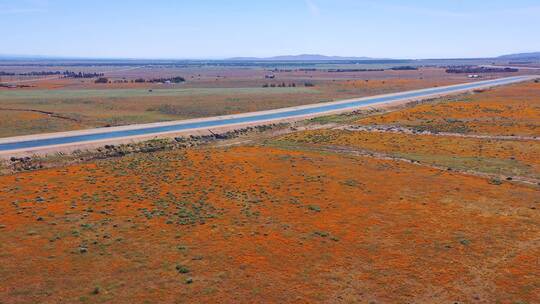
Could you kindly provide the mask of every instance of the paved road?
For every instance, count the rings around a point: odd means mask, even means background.
[[[511,77],[440,87],[355,99],[295,107],[266,111],[189,120],[118,127],[56,133],[42,135],[24,136],[0,139],[0,154],[19,152],[30,152],[53,147],[62,147],[115,140],[131,139],[190,131],[203,130],[211,128],[220,128],[276,122],[286,120],[326,115],[332,113],[354,110],[360,108],[419,99],[458,93],[477,89],[510,84],[534,79],[539,76],[517,76]]]

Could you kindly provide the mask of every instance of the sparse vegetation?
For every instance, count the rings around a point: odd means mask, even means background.
[[[44,260],[55,267],[48,271],[47,280],[54,282],[69,276],[70,280],[50,287],[51,295],[43,295],[39,286],[29,285],[21,298],[78,300],[81,295],[119,297],[151,301],[172,292],[188,300],[229,299],[231,288],[240,284],[248,289],[263,282],[273,282],[269,290],[262,291],[255,298],[268,297],[278,291],[287,293],[291,284],[305,284],[304,267],[315,270],[323,259],[325,269],[333,269],[349,260],[350,253],[377,266],[375,274],[361,265],[348,265],[348,273],[369,274],[372,282],[386,282],[388,270],[415,274],[415,291],[446,285],[437,281],[438,271],[444,271],[452,281],[462,280],[468,286],[478,286],[477,281],[466,279],[483,274],[484,266],[497,276],[503,276],[510,265],[522,280],[533,271],[527,259],[516,258],[503,263],[492,263],[490,258],[512,248],[520,248],[522,242],[535,236],[531,232],[534,221],[523,222],[524,215],[533,218],[537,216],[529,206],[537,194],[535,189],[510,183],[500,187],[489,185],[484,178],[436,172],[428,168],[382,160],[291,150],[282,150],[259,146],[218,149],[193,149],[134,154],[76,165],[0,177],[1,200],[8,203],[0,205],[0,222],[3,226],[0,241],[3,245],[2,266],[0,270],[4,286],[16,286],[21,278],[33,276]],[[383,288],[374,288],[391,302],[409,299],[410,285],[394,280]],[[303,285],[307,296],[318,294],[328,279],[322,270],[309,275],[312,284]],[[225,290],[207,294],[184,293],[174,281],[204,289],[215,285],[215,278],[219,279]],[[513,299],[507,291],[514,285],[507,280],[488,299]],[[136,287],[138,283],[152,280],[164,284],[155,294]],[[467,250],[467,255],[460,256],[460,267],[448,262],[459,246]],[[75,255],[78,263],[92,262],[92,267],[64,267]],[[387,249],[398,245],[405,255],[389,255]],[[16,253],[22,250],[33,251],[33,260]],[[485,238],[485,230],[496,232],[497,239]],[[99,282],[99,287],[90,288],[81,282]],[[0,291],[1,298],[14,297],[13,293]],[[245,275],[225,280],[240,270]],[[501,228],[498,219],[503,217],[506,224]],[[128,279],[132,284],[117,286]],[[469,211],[481,208],[482,213]],[[419,241],[430,246],[418,246]],[[45,221],[34,221],[41,216]]]
[[[190,272],[189,268],[185,267],[187,266],[182,265],[178,265],[177,264],[176,269],[178,272],[178,273],[182,274],[186,274]]]

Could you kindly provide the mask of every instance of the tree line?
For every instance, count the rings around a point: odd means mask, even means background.
[[[278,84],[272,83],[266,83],[261,86],[264,88],[268,88],[268,87],[272,88],[277,87],[295,87],[297,86],[296,83],[289,83],[287,84],[284,82],[280,83],[276,83]],[[313,83],[309,82],[305,82],[304,85],[306,87],[314,87],[315,85]]]
[[[446,69],[446,73],[491,73],[510,72],[518,72],[519,70],[515,68],[507,68],[485,67],[463,66],[459,67],[453,67]]]
[[[16,73],[10,72],[0,71],[0,76],[45,76],[62,75],[67,78],[90,78],[101,77],[105,75],[102,73],[73,72],[75,71],[64,70],[66,71],[35,71],[20,73]]]
[[[180,76],[175,76],[177,77],[165,78],[156,78],[147,80],[143,78],[139,78],[134,80],[133,82],[138,83],[163,83],[167,82],[176,83],[180,83],[185,81],[185,78],[184,78]]]
[[[130,81],[132,83],[164,83],[168,82],[173,83],[181,83],[185,81],[185,78],[184,78],[180,76],[175,76],[177,77],[165,78],[156,78],[147,80],[147,79],[142,78],[138,78]],[[94,81],[98,84],[103,84],[108,83],[110,82],[108,78],[104,77],[100,77]]]

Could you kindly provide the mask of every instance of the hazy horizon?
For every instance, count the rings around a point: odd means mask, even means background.
[[[42,59],[63,60],[61,59],[70,60],[219,60],[242,59],[251,58],[264,60],[279,57],[289,57],[309,55],[314,55],[328,57],[343,57],[341,58],[358,57],[354,60],[434,60],[443,60],[476,59],[489,59],[496,58],[501,56],[525,53],[538,53],[536,52],[516,52],[511,54],[502,54],[490,57],[485,56],[475,57],[450,57],[416,58],[403,58],[397,57],[389,58],[371,57],[359,55],[344,56],[329,54],[309,54],[305,53],[293,54],[279,54],[265,57],[247,56],[221,57],[203,57],[199,58],[195,57],[188,58],[188,57],[169,58],[165,57],[103,57],[81,56],[74,56],[31,54],[4,54],[0,53],[0,59],[28,59],[37,60]]]
[[[540,4],[533,0],[501,1],[438,1],[414,0],[404,4],[399,1],[306,0],[257,2],[243,0],[231,1],[199,1],[195,3],[183,1],[130,1],[129,4],[99,0],[91,2],[76,2],[64,0],[0,0],[0,26],[16,33],[4,36],[0,55],[36,56],[67,58],[116,59],[224,59],[235,57],[267,57],[303,54],[319,54],[329,56],[411,59],[489,58],[507,54],[540,51],[540,41],[534,38],[540,25]]]

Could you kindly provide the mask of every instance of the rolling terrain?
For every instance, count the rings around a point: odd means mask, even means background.
[[[54,303],[62,300],[75,303],[182,302],[217,302],[232,303],[240,301],[297,303],[398,302],[431,303],[534,303],[540,301],[537,260],[540,253],[538,159],[539,146],[538,83],[530,82],[376,111],[360,111],[313,119],[259,133],[251,133],[196,146],[126,154],[68,164],[52,163],[53,159],[41,158],[45,169],[0,175],[0,227],[1,275],[0,298],[4,303]],[[507,107],[521,111],[502,111]]]

